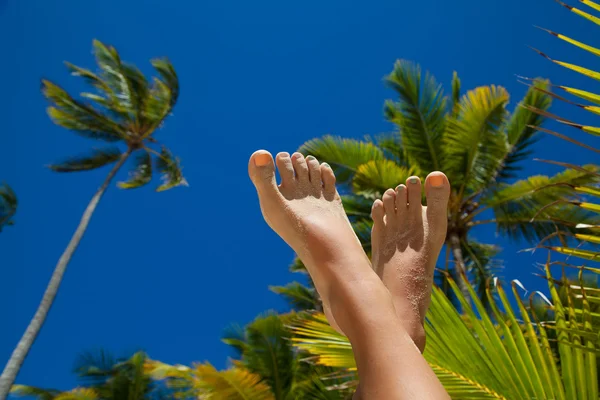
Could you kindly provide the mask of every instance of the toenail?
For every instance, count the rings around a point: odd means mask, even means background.
[[[442,176],[440,175],[434,175],[429,178],[432,186],[435,187],[439,187],[443,185],[444,181]]]
[[[281,152],[280,154],[279,152],[279,157],[288,157],[290,156],[289,153],[285,152]]]
[[[418,183],[418,178],[411,178],[410,181],[411,184],[415,184]]]
[[[405,187],[405,185],[401,184],[397,186],[396,189],[397,190],[403,190]]]
[[[291,156],[294,158],[298,159],[303,157],[304,156],[300,153],[295,153]]]
[[[308,155],[306,158],[306,159],[311,160],[316,160],[316,158],[311,155]]]
[[[321,166],[323,166],[327,168],[331,168],[329,164],[325,162],[321,164],[323,165]]]
[[[258,166],[263,166],[268,165],[271,161],[271,157],[267,154],[259,154],[255,156],[254,161],[255,165]]]

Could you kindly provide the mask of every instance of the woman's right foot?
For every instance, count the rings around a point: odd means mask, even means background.
[[[276,184],[273,157],[267,151],[259,150],[252,155],[249,162],[249,174],[257,190],[263,215],[269,226],[293,248],[305,265],[323,302],[324,310],[331,325],[338,331],[348,333],[346,328],[352,324],[347,319],[356,313],[349,312],[348,308],[363,309],[363,304],[358,301],[358,297],[363,295],[352,291],[358,282],[361,291],[367,286],[373,287],[378,296],[387,291],[371,268],[370,263],[346,215],[335,186],[335,176],[329,165],[319,163],[316,158],[309,156],[305,158],[299,153],[295,153],[291,156],[287,153],[279,153],[275,159],[281,178],[280,186]]]
[[[447,228],[447,207],[450,191],[450,185],[446,176],[440,172],[432,172],[427,178],[425,184],[425,192],[427,200],[427,207],[421,205],[421,183],[418,177],[411,177],[406,181],[406,185],[399,185],[396,190],[388,189],[384,194],[382,200],[376,200],[373,205],[372,216],[374,223],[372,231],[372,260],[374,269],[392,295],[397,315],[417,346],[422,352],[425,346],[424,319],[430,301],[435,265],[445,239]]]

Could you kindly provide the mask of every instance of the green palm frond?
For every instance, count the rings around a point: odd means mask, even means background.
[[[396,125],[400,135],[403,150],[408,163],[421,171],[427,172],[440,169],[444,155],[442,144],[445,126],[445,116],[447,111],[446,100],[441,86],[429,72],[423,76],[420,66],[408,61],[401,60],[396,62],[394,69],[385,79],[386,84],[398,93],[399,99],[396,103],[390,100],[385,103],[384,111],[387,119]]]
[[[599,177],[595,174],[599,169],[593,165],[586,165],[579,170],[568,169],[551,177],[539,175],[530,177],[511,184],[500,184],[495,191],[490,191],[487,196],[481,199],[482,208],[470,216],[471,219],[484,210],[490,208],[494,211],[495,218],[490,221],[474,221],[473,225],[489,222],[495,223],[498,227],[499,231],[513,239],[523,238],[529,241],[539,240],[558,230],[574,231],[576,224],[582,222],[592,223],[597,220],[592,214],[569,204],[565,199],[572,194],[572,187],[593,184],[599,181]]]
[[[293,282],[283,286],[270,286],[269,289],[275,293],[282,295],[294,310],[298,311],[309,310],[314,310],[320,307],[318,303],[315,289],[303,285],[297,282]]]
[[[47,80],[42,80],[42,93],[49,101],[51,105],[48,109],[48,114],[55,124],[75,132],[85,137],[111,142],[119,141],[125,139],[127,134],[125,128],[96,110],[94,108],[72,98],[65,90],[58,86]]]
[[[490,286],[487,291],[491,312],[487,309],[469,285],[469,290],[474,306],[469,304],[454,281],[449,279],[453,294],[461,304],[463,313],[459,312],[448,298],[436,287],[433,292],[431,305],[426,318],[427,345],[424,356],[452,398],[461,399],[523,399],[527,398],[562,399],[597,399],[598,395],[596,356],[600,355],[600,344],[590,322],[589,301],[576,312],[573,301],[566,304],[562,303],[548,266],[546,268],[555,320],[541,325],[534,320],[518,294],[519,282],[513,281],[514,302],[510,301],[501,284],[494,287],[498,297],[492,295]],[[315,314],[299,319],[293,327],[295,346],[314,355],[321,364],[354,371],[356,366],[349,341],[330,327],[322,314]],[[547,334],[555,329],[559,332],[557,361],[552,350]]]
[[[90,154],[73,157],[58,163],[49,165],[48,167],[55,172],[71,172],[86,171],[103,167],[104,166],[116,162],[122,155],[121,151],[118,147],[112,146],[99,149],[94,149]]]
[[[507,114],[505,107],[509,98],[508,94],[504,88],[494,86],[477,88],[466,93],[461,99],[457,116],[448,120],[447,134],[444,139],[446,152],[444,170],[453,177],[453,185],[458,187],[458,194],[474,192],[487,185],[498,169],[508,150],[507,137],[500,131]]]
[[[130,174],[130,179],[125,182],[119,182],[118,185],[120,188],[125,189],[137,188],[143,186],[147,184],[151,181],[152,177],[152,162],[150,153],[147,151],[143,151],[138,154],[135,160],[135,165]]]
[[[3,226],[13,225],[15,223],[12,219],[15,214],[16,214],[18,202],[17,197],[15,193],[9,185],[2,183],[0,186],[0,231],[2,231]]]
[[[54,389],[44,389],[31,386],[23,385],[13,385],[10,394],[19,397],[34,397],[39,400],[53,400],[62,392]]]
[[[381,196],[388,188],[396,188],[399,184],[403,183],[413,174],[413,170],[400,166],[396,163],[390,160],[385,159],[383,160],[371,160],[360,165],[357,169],[352,182],[353,192],[357,195],[362,195],[373,199]]]
[[[546,111],[552,105],[551,96],[542,91],[548,88],[549,82],[544,80],[536,79],[533,85],[528,91],[523,99],[516,107],[507,125],[506,129],[509,147],[509,151],[503,164],[498,174],[499,178],[504,179],[515,177],[515,171],[519,170],[518,163],[524,160],[532,154],[531,146],[536,142],[538,138],[536,134],[537,130],[534,128],[542,125],[546,117],[536,113],[525,107],[532,107]]]
[[[290,334],[285,325],[290,317],[269,313],[256,319],[245,328],[244,335],[245,351],[241,355],[239,364],[252,373],[257,374],[271,389],[276,399],[284,399],[290,391],[294,377],[294,372],[298,365],[290,343]]]
[[[54,400],[92,400],[103,399],[94,389],[84,388],[77,388],[70,391],[61,393],[54,398]]]
[[[379,160],[384,159],[383,151],[374,144],[370,142],[365,142],[352,139],[345,139],[338,137],[328,135],[321,138],[311,140],[302,145],[298,151],[306,155],[312,155],[320,160],[329,163],[335,172],[338,182],[343,183],[348,181],[356,172],[359,166],[372,160]]]
[[[452,81],[452,114],[455,118],[458,113],[461,94],[461,82],[457,72],[454,70]]]
[[[161,150],[160,156],[156,158],[156,169],[162,174],[163,184],[158,187],[157,191],[164,191],[179,186],[189,186],[182,174],[179,159],[174,157],[165,146]]]
[[[181,398],[191,398],[223,400],[276,400],[269,386],[263,382],[260,376],[249,371],[242,367],[233,367],[220,372],[209,363],[197,364],[192,367],[177,365],[173,366],[155,361],[147,361],[146,369],[154,379],[160,381],[164,380],[168,386],[172,387]]]

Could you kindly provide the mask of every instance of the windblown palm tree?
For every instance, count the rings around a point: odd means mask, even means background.
[[[146,372],[145,367],[147,356],[142,352],[135,353],[131,358],[117,359],[104,352],[96,354],[91,353],[82,355],[77,363],[75,371],[82,385],[70,391],[62,391],[50,389],[43,389],[31,386],[19,385],[14,385],[11,391],[12,395],[34,397],[40,400],[156,400],[172,398],[167,391],[154,381]]]
[[[448,217],[446,269],[453,271],[455,277],[465,274],[477,285],[480,297],[485,300],[485,282],[493,273],[489,262],[498,251],[495,245],[478,243],[469,233],[476,226],[494,224],[501,233],[512,239],[537,240],[555,231],[557,225],[562,230],[573,231],[576,222],[586,221],[590,214],[585,210],[575,207],[546,210],[542,207],[563,197],[570,191],[566,185],[581,185],[598,180],[595,166],[587,166],[580,170],[568,170],[551,177],[539,175],[514,182],[521,163],[532,151],[531,145],[537,140],[536,129],[544,120],[544,116],[531,110],[547,110],[552,99],[545,91],[549,83],[538,80],[511,114],[506,109],[510,97],[506,90],[497,86],[478,87],[461,95],[461,83],[455,72],[452,82],[452,95],[446,98],[441,87],[430,74],[423,75],[419,66],[406,61],[398,61],[385,82],[400,96],[398,100],[385,103],[385,117],[397,127],[396,132],[362,140],[344,139],[339,137],[327,136],[309,141],[299,151],[315,156],[331,165],[347,194],[343,196],[346,210],[369,251],[370,209],[372,202],[388,188],[394,188],[412,174],[423,177],[433,170],[442,170],[447,174],[452,185]],[[465,298],[470,296],[465,280],[456,279]],[[454,268],[449,268],[450,252],[454,262]]]
[[[122,62],[116,50],[94,40],[93,47],[99,69],[98,73],[66,63],[73,75],[81,77],[94,88],[94,93],[82,93],[83,100],[78,100],[69,95],[64,89],[47,80],[42,81],[42,92],[50,103],[48,113],[53,122],[84,137],[110,143],[105,147],[94,149],[90,154],[74,157],[50,166],[52,170],[59,172],[86,171],[113,164],[104,181],[89,203],[72,238],[57,264],[38,309],[0,377],[0,400],[4,400],[48,314],[58,290],[67,266],[85,232],[98,203],[116,174],[130,157],[135,154],[131,175],[128,181],[118,183],[120,188],[129,189],[140,187],[150,182],[153,174],[153,165],[163,178],[163,183],[156,189],[160,191],[187,184],[181,172],[178,159],[174,157],[166,147],[160,145],[152,136],[170,114],[177,101],[179,92],[179,82],[172,64],[166,59],[155,59],[150,61],[160,77],[148,82],[145,77],[135,66]],[[123,147],[118,147],[116,143],[121,143]]]
[[[197,364],[191,367],[179,365],[172,366],[156,361],[149,362],[148,367],[154,378],[165,381],[168,386],[178,392],[179,397],[186,398],[241,400],[283,400],[302,399],[343,400],[349,393],[346,383],[349,379],[331,375],[334,369],[309,363],[304,360],[308,353],[298,352],[292,345],[290,332],[286,325],[292,321],[294,314],[280,315],[270,313],[259,317],[244,329],[234,328],[224,337],[224,342],[232,346],[238,354],[229,369],[220,372],[209,363]]]
[[[17,199],[16,195],[9,185],[5,184],[0,184],[0,233],[5,225],[6,226],[12,225],[15,223],[12,219],[16,212],[17,208]]]

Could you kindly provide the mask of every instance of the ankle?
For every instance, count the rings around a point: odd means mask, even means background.
[[[387,326],[391,320],[397,319],[391,294],[374,274],[375,279],[364,279],[356,281],[344,281],[332,284],[328,293],[329,302],[332,315],[339,326],[350,340],[358,333],[363,336],[366,331],[378,329],[382,326]]]

